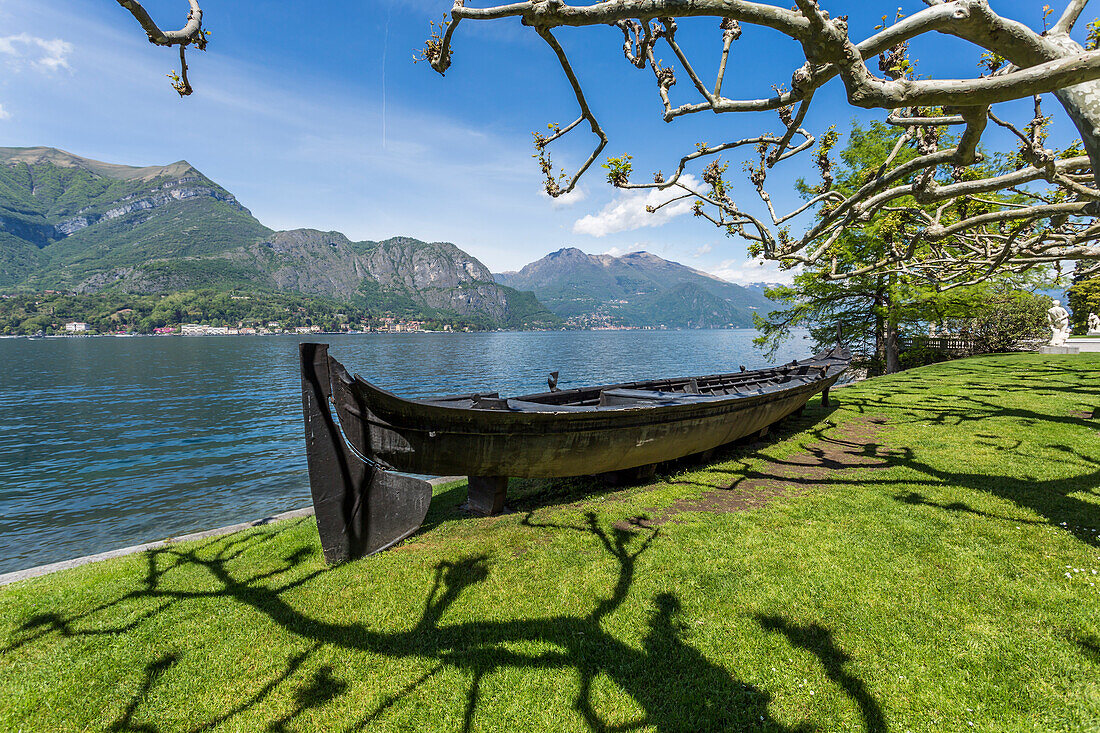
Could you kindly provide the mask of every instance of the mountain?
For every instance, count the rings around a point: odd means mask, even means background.
[[[108,164],[83,158],[52,148],[0,148],[0,286],[10,286],[26,281],[29,286],[62,287],[80,282],[85,276],[104,268],[145,262],[149,260],[219,252],[265,235],[268,231],[228,192],[183,161],[164,166],[140,168]]]
[[[635,252],[620,256],[587,254],[576,248],[565,248],[527,265],[519,271],[494,274],[497,282],[522,290],[529,290],[556,315],[579,322],[607,322],[622,325],[696,328],[752,326],[753,311],[765,312],[773,306],[761,291],[740,286],[675,262],[669,261],[647,252]]]
[[[166,166],[132,167],[87,159],[54,148],[0,148],[0,288],[27,290],[56,289],[88,294],[106,291],[153,293],[198,288],[247,288],[323,296],[369,304],[376,309],[403,315],[459,315],[499,327],[558,322],[532,295],[498,284],[484,265],[451,243],[427,243],[401,236],[379,242],[352,242],[340,233],[304,229],[276,232],[265,227],[230,193],[183,160]]]

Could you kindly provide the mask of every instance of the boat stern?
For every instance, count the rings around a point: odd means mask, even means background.
[[[322,549],[327,563],[336,564],[375,553],[388,548],[411,535],[422,525],[431,500],[432,485],[426,480],[386,470],[365,460],[350,448],[333,413],[333,373],[343,368],[329,356],[327,344],[300,343],[300,360],[306,451],[311,491]]]

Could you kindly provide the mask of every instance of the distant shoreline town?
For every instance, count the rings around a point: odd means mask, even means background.
[[[408,321],[391,318],[381,318],[379,326],[362,323],[333,331],[324,330],[320,325],[292,326],[284,327],[279,321],[269,321],[263,326],[247,326],[242,324],[235,327],[197,323],[189,323],[155,328],[148,335],[126,330],[100,332],[87,322],[74,321],[63,323],[63,332],[51,335],[61,336],[136,336],[140,335],[161,336],[181,335],[188,336],[261,335],[300,335],[324,333],[416,333],[421,332],[448,333],[457,331],[447,323],[438,330],[425,328],[425,321]],[[470,327],[456,330],[470,332]]]
[[[150,334],[129,330],[99,331],[87,322],[72,321],[62,324],[62,330],[50,333],[40,332],[29,334],[1,334],[0,338],[8,339],[21,338],[25,339],[43,338],[170,336],[262,336],[285,335],[385,333],[392,334],[431,333],[466,333],[480,330],[468,327],[454,328],[448,323],[437,329],[427,328],[425,321],[408,321],[389,318],[383,318],[378,326],[364,323],[335,330],[327,330],[318,325],[283,327],[278,321],[270,321],[262,326],[231,326],[191,323],[154,328]],[[615,331],[660,330],[671,330],[666,327],[605,325],[576,327],[561,330]]]

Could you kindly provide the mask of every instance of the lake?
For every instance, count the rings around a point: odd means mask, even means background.
[[[0,341],[0,573],[198,530],[245,521],[309,504],[297,359],[298,337],[213,337],[76,338]],[[767,365],[761,353],[752,347],[753,329],[697,331],[606,331],[323,335],[312,339],[331,343],[331,352],[351,370],[392,391],[412,397],[493,389],[505,396],[545,391],[548,372],[560,371],[560,388],[670,376],[713,373]],[[775,363],[808,356],[810,341],[797,337],[776,355]]]

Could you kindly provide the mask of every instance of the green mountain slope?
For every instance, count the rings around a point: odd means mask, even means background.
[[[753,310],[769,310],[770,302],[759,290],[743,287],[646,252],[636,252],[617,257],[609,255],[589,255],[575,248],[566,248],[550,254],[518,271],[495,274],[497,282],[532,292],[552,311],[563,318],[604,318],[621,325],[697,328],[733,326],[751,327]]]
[[[664,325],[686,328],[719,328],[731,326],[751,325],[751,314],[749,324],[745,324],[746,308],[739,307],[692,282],[682,282],[664,291],[644,296],[618,308],[612,307],[611,312],[617,315],[617,320],[625,325],[643,326]]]
[[[488,327],[554,326],[561,321],[529,295],[497,283],[482,263],[450,243],[427,243],[402,236],[379,242],[351,242],[343,234],[308,229],[274,232],[261,224],[234,196],[183,160],[166,166],[134,167],[99,162],[51,148],[0,148],[0,288],[37,291],[52,289],[88,294],[104,292],[163,293],[204,288],[287,292],[334,299],[403,316],[445,317],[459,316]]]
[[[141,168],[113,165],[94,161],[51,148],[0,148],[0,230],[11,236],[0,239],[0,263],[25,258],[31,244],[40,250],[29,266],[0,270],[0,285],[24,284],[29,287],[79,290],[87,277],[111,268],[139,266],[151,260],[220,252],[261,237],[270,232],[227,192],[184,161],[165,166]]]

